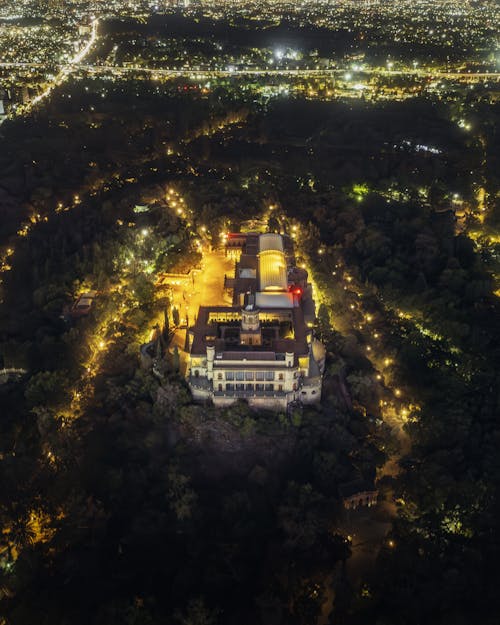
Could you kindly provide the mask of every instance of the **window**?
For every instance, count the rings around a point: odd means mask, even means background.
[[[280,392],[283,391],[283,386],[281,383],[278,387],[278,389]]]
[[[269,371],[265,372],[265,380],[267,381],[271,381],[275,379],[275,372],[273,371]]]
[[[265,386],[265,390],[268,391],[273,391],[274,389],[274,384],[266,384]]]
[[[257,383],[255,386],[256,390],[259,391],[263,391],[264,389],[264,384],[260,383]]]
[[[249,371],[245,372],[245,380],[248,380],[253,381],[254,379],[254,372],[247,372]]]
[[[237,383],[236,386],[236,390],[240,391],[244,390],[244,386],[246,386],[242,383]]]
[[[229,391],[233,391],[234,389],[234,384],[232,383],[227,383],[226,386],[226,390]]]
[[[219,372],[217,376],[218,381],[219,380],[222,380],[223,379],[223,375],[222,372]]]
[[[264,372],[259,372],[258,370],[255,375],[255,379],[259,381],[264,381],[265,377]]]
[[[222,391],[222,384],[218,384],[218,391]]]
[[[246,390],[249,391],[253,391],[254,389],[254,385],[251,383],[247,383],[246,386]]]
[[[284,380],[284,375],[283,373],[279,373],[278,379],[280,380]]]
[[[226,380],[234,380],[234,372],[230,371],[226,371],[226,376],[225,374]]]
[[[235,379],[238,380],[244,380],[244,372],[242,371],[237,371],[236,374]]]

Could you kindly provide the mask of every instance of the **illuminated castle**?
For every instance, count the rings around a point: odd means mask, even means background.
[[[315,316],[311,285],[307,281],[307,271],[295,267],[291,241],[277,234],[237,234],[228,237],[228,248],[239,252],[234,278],[226,279],[226,287],[233,289],[233,306],[200,307],[195,325],[189,328],[186,347],[190,354],[187,379],[194,398],[198,400],[211,399],[215,405],[227,405],[239,399],[246,399],[249,404],[266,408],[284,409],[293,402],[312,403],[320,401],[325,352],[323,345],[313,337],[312,328]]]

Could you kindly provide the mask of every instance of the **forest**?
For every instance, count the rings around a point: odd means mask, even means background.
[[[23,369],[23,376],[0,383],[0,517],[0,612],[6,624],[290,624],[330,623],[395,625],[496,623],[499,544],[495,529],[498,514],[499,362],[497,251],[490,238],[498,227],[498,105],[415,101],[381,104],[276,100],[264,105],[222,89],[208,94],[145,82],[111,83],[88,79],[66,87],[37,116],[4,124],[0,176],[2,245],[8,249],[1,276],[0,349],[3,367]],[[263,215],[274,205],[268,228],[295,236],[296,254],[307,266],[317,292],[317,333],[328,349],[322,404],[287,414],[255,412],[242,403],[220,411],[193,403],[179,369],[178,353],[167,345],[176,318],[167,294],[158,290],[155,275],[199,262],[195,245],[202,224],[209,224],[214,245],[224,228],[237,229],[246,218]],[[348,515],[342,506],[339,487],[358,478],[377,482],[379,506]],[[166,342],[159,376],[141,366],[139,347],[158,329]],[[99,292],[91,315],[73,320],[66,314],[78,293],[92,288]],[[356,527],[386,528],[364,555]],[[168,203],[168,190],[173,188],[189,209],[184,219]],[[473,136],[456,124],[465,109],[476,121]],[[486,207],[478,201],[478,189],[484,189]]]

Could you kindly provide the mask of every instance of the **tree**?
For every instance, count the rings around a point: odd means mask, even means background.
[[[316,583],[308,580],[302,582],[294,594],[293,613],[299,617],[301,623],[308,624],[317,622],[322,610],[322,606],[326,598],[324,584],[322,583]]]
[[[18,553],[23,549],[34,544],[36,536],[36,533],[27,519],[22,517],[16,517],[11,521],[9,529],[7,533],[7,540],[9,544],[9,552],[12,547],[14,547]]]
[[[169,486],[167,496],[171,510],[174,512],[178,521],[185,521],[192,517],[194,507],[197,500],[197,495],[189,486],[190,482],[190,478],[180,473],[176,467],[171,466],[168,471]]]
[[[154,299],[155,289],[153,284],[149,278],[143,274],[139,274],[135,279],[133,283],[133,289],[136,297],[141,305],[146,306],[150,306]]]
[[[201,597],[190,600],[186,609],[183,613],[177,612],[175,616],[176,622],[180,625],[216,625],[218,621],[218,611],[207,607],[203,598]]]
[[[174,346],[172,364],[175,371],[179,371],[180,367],[180,357],[179,350],[177,345]]]
[[[164,320],[162,333],[165,340],[166,341],[168,341],[170,330],[170,326],[168,310],[166,307],[164,310]]]
[[[321,528],[321,518],[319,507],[323,500],[322,494],[316,492],[310,484],[300,484],[296,482],[289,482],[284,500],[278,510],[279,524],[284,531],[287,537],[287,541],[290,546],[299,546],[303,548],[309,548],[315,543]]]
[[[318,329],[321,337],[328,335],[327,334],[331,328],[331,324],[330,315],[329,311],[327,307],[324,303],[321,303],[318,309],[317,317],[318,319]]]
[[[28,382],[25,392],[25,396],[27,401],[30,406],[45,405],[49,404],[56,405],[66,399],[68,379],[66,372],[62,371],[43,371],[34,375]]]

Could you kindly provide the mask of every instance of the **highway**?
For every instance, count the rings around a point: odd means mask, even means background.
[[[443,79],[500,80],[500,72],[469,72],[439,71],[419,69],[402,69],[368,68],[354,72],[348,69],[299,69],[275,68],[271,69],[267,67],[258,68],[194,69],[190,68],[166,69],[137,66],[92,65],[81,63],[95,42],[97,35],[97,19],[93,24],[92,36],[88,43],[70,63],[60,66],[60,71],[56,80],[61,76],[66,77],[68,73],[74,70],[87,71],[93,73],[111,73],[118,75],[133,73],[147,73],[163,77],[178,77],[211,78],[237,76],[273,76],[296,77],[335,77],[347,73],[351,74],[350,80],[355,80],[357,76],[369,75],[392,76],[413,76],[422,78]],[[42,69],[46,66],[42,63],[10,62],[0,62],[0,69]]]
[[[122,76],[138,74],[150,75],[154,79],[173,79],[182,77],[197,80],[208,80],[216,78],[245,77],[249,78],[254,77],[313,78],[321,78],[334,81],[338,77],[344,76],[344,81],[355,83],[356,80],[362,80],[363,76],[397,77],[404,76],[435,80],[456,80],[471,83],[480,82],[488,80],[496,82],[500,81],[500,72],[475,72],[437,71],[418,68],[409,69],[371,68],[354,71],[346,69],[303,69],[271,68],[267,67],[211,69],[191,68],[166,69],[137,66],[123,66],[87,64],[83,61],[95,43],[98,36],[98,18],[92,22],[90,39],[68,64],[58,65],[59,71],[42,92],[36,96],[26,104],[18,107],[13,115],[21,115],[27,113],[41,101],[45,99],[75,71],[86,72],[90,74],[110,74],[114,76]],[[41,63],[15,62],[0,62],[0,69],[11,69],[40,70],[55,66]],[[0,125],[6,118],[0,119]]]
[[[98,23],[98,19],[96,19],[92,22],[91,35],[88,41],[85,45],[68,64],[64,65],[52,83],[41,93],[31,100],[28,106],[31,108],[44,99],[51,93],[54,87],[58,86],[63,82],[64,82],[75,66],[78,67],[95,43],[97,38]]]
[[[98,32],[98,18],[92,22],[91,30],[91,34],[86,44],[84,45],[70,62],[61,67],[60,71],[46,88],[39,94],[32,99],[25,105],[18,107],[16,114],[23,114],[28,112],[41,101],[48,97],[54,88],[62,84],[72,72],[75,67],[79,67],[81,63],[87,55],[97,40]],[[22,67],[27,68],[44,67],[40,64],[14,63],[0,63],[0,67]],[[5,119],[0,120],[0,125]]]

